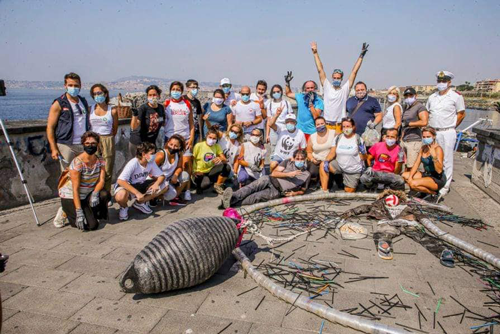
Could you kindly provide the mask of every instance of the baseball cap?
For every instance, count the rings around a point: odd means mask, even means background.
[[[295,122],[296,122],[296,118],[295,114],[290,113],[286,115],[285,122],[289,121],[290,120],[294,121]]]
[[[415,95],[417,94],[415,89],[412,87],[407,87],[404,91],[403,96],[408,95]]]
[[[230,79],[228,78],[223,78],[222,80],[221,78],[220,84],[221,86],[225,84],[231,84]]]

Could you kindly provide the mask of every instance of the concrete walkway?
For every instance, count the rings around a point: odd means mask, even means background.
[[[223,333],[305,333],[318,332],[323,319],[298,309],[285,316],[290,306],[259,288],[238,297],[236,295],[255,286],[254,282],[239,272],[229,270],[230,262],[206,283],[191,289],[149,297],[127,294],[120,291],[117,279],[139,251],[165,226],[182,218],[221,215],[221,211],[217,209],[220,199],[215,194],[207,193],[203,198],[193,195],[193,203],[187,206],[157,208],[151,217],[147,217],[130,208],[130,221],[119,222],[116,204],[110,211],[111,220],[97,231],[84,233],[70,227],[57,229],[51,224],[59,204],[58,199],[38,203],[36,207],[39,219],[46,223],[40,227],[35,226],[29,206],[0,212],[0,252],[11,255],[6,272],[0,275],[0,287],[4,314],[3,333],[217,333],[226,328]],[[280,250],[286,252],[306,244],[294,257],[308,257],[317,253],[339,264],[345,271],[390,276],[388,280],[359,282],[342,289],[335,296],[334,307],[342,309],[380,298],[372,293],[399,294],[405,304],[413,307],[417,302],[428,320],[422,327],[429,332],[441,332],[440,328],[432,329],[432,314],[440,297],[442,301],[440,316],[461,312],[462,308],[449,297],[453,296],[481,314],[488,314],[482,304],[490,299],[477,291],[483,286],[463,268],[446,269],[419,245],[404,237],[396,246],[398,252],[413,253],[417,255],[395,255],[394,261],[383,261],[373,252],[353,249],[349,251],[358,255],[359,260],[338,255],[340,248],[354,245],[358,247],[373,248],[373,241],[368,239],[349,243],[330,240],[312,243],[302,239]],[[470,183],[468,176],[471,170],[470,161],[457,155],[456,174],[451,193],[445,198],[445,204],[453,208],[457,214],[480,218],[495,227],[484,231],[477,231],[467,227],[438,225],[443,229],[499,256],[500,252],[498,248],[478,243],[478,240],[494,245],[499,245],[500,206]],[[400,309],[382,322],[393,325],[399,323],[418,328],[417,312],[414,308],[405,312]],[[478,321],[466,318],[460,326],[455,317],[443,318],[438,319],[449,333],[466,332],[467,326],[477,325]],[[326,322],[323,333],[349,333],[354,331],[336,324]],[[269,258],[269,253],[262,251],[255,255],[254,264]],[[420,299],[401,292],[400,284],[408,290],[419,293]],[[253,245],[264,251],[266,245],[259,239]],[[426,282],[432,282],[435,295],[430,290]],[[265,295],[263,303],[254,310]]]

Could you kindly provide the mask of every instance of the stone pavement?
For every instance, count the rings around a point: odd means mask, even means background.
[[[36,208],[40,220],[46,223],[40,227],[35,226],[29,206],[0,212],[0,252],[11,255],[6,271],[0,275],[0,287],[4,315],[3,333],[217,333],[226,328],[223,333],[310,333],[319,331],[323,319],[299,309],[285,315],[291,307],[260,288],[238,297],[236,295],[257,285],[249,278],[245,279],[243,273],[229,270],[232,262],[228,262],[213,278],[201,285],[190,289],[153,296],[132,295],[121,293],[117,279],[140,250],[167,225],[182,218],[221,215],[218,196],[207,192],[203,197],[193,196],[193,203],[187,206],[156,208],[153,216],[147,217],[130,208],[130,221],[119,222],[116,204],[110,211],[110,220],[97,231],[84,233],[70,227],[56,229],[51,223],[60,202],[56,199],[37,203]],[[353,246],[373,249],[373,240],[309,242],[302,238],[279,249],[284,253],[306,244],[294,257],[307,258],[319,252],[322,258],[334,261],[346,271],[391,277],[387,280],[367,281],[352,284],[335,294],[334,307],[339,309],[358,306],[359,302],[369,306],[368,301],[378,299],[373,293],[399,294],[406,305],[412,306],[417,302],[429,321],[438,301],[442,297],[441,315],[462,312],[462,308],[449,297],[453,296],[481,314],[487,313],[482,306],[488,299],[477,290],[483,286],[463,268],[444,269],[436,259],[411,240],[404,237],[395,247],[398,252],[413,253],[417,255],[395,255],[394,261],[382,261],[374,252],[345,248]],[[478,239],[493,245],[499,245],[500,206],[469,182],[470,160],[457,156],[456,174],[451,193],[445,198],[445,204],[453,208],[457,214],[480,218],[495,227],[483,232],[466,227],[438,224],[444,230],[500,256],[500,249],[478,243]],[[391,314],[398,319],[384,318],[382,322],[394,325],[395,322],[418,328],[416,310],[412,309],[405,312],[400,310]],[[460,327],[456,318],[438,318],[448,333],[467,332],[466,327],[479,324],[474,319],[466,319]],[[247,245],[247,251],[255,253],[253,257],[254,263],[269,259],[270,254],[263,240],[256,239]],[[355,331],[326,321],[323,333],[350,333]],[[359,259],[344,257],[337,254],[342,247],[357,255]],[[440,332],[439,326],[433,329],[430,321],[422,326],[429,332]],[[420,295],[418,299],[402,292],[399,285]],[[433,282],[434,296],[426,282]],[[265,295],[262,305],[255,309]]]

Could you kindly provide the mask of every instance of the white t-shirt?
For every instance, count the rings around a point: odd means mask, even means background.
[[[273,155],[278,157],[284,160],[293,157],[293,153],[300,148],[305,149],[307,144],[304,133],[298,128],[291,134],[285,127],[277,127],[277,131],[278,137],[277,143]]]
[[[260,166],[261,160],[265,158],[266,152],[265,148],[262,146],[256,146],[250,142],[243,143],[244,151],[244,155],[243,159],[248,163],[252,165]],[[258,173],[253,171],[249,168],[245,168],[249,175],[256,179],[265,174],[265,169]]]
[[[359,151],[357,135],[352,136],[351,138],[347,138],[342,134],[339,135],[338,145],[336,138],[333,142],[332,147],[335,147],[337,144],[336,151],[336,159],[342,171],[346,173],[351,174],[361,173],[363,169],[363,166],[361,158],[359,155],[360,151]],[[364,145],[364,141],[360,138],[359,140],[362,145]]]
[[[253,122],[257,117],[262,115],[260,107],[258,103],[254,102],[249,102],[248,104],[244,104],[242,101],[238,101],[238,102],[235,106],[231,108],[233,114],[236,122],[246,122],[248,121]],[[244,127],[244,133],[246,134],[251,133],[252,130],[259,127],[256,125],[252,125],[248,127]]]
[[[255,93],[251,93],[250,98],[250,99],[258,104],[259,99],[260,99],[258,95]],[[266,125],[266,120],[263,119],[262,122],[257,125],[257,128],[261,129],[265,129]],[[264,96],[263,98],[264,100],[264,108],[267,108],[269,100],[268,98]]]
[[[394,103],[388,107],[384,113],[382,122],[383,124],[383,128],[386,129],[394,128],[396,123],[394,115],[394,110],[395,106],[399,106],[402,113],[402,108],[400,104],[398,103]]]
[[[220,146],[222,150],[224,155],[228,161],[229,165],[234,172],[234,165],[235,159],[239,156],[240,150],[241,147],[239,142],[235,140],[235,143],[233,144],[228,137],[227,137],[225,133],[221,138],[218,143]]]
[[[178,102],[171,100],[165,109],[165,113],[171,116],[172,122],[165,124],[165,137],[171,137],[174,133],[183,136],[186,141],[190,139],[190,133],[189,120],[191,111],[185,101],[183,99]]]
[[[224,103],[226,106],[230,106],[232,101],[234,100],[239,101],[241,100],[241,95],[238,93],[236,93],[232,91],[229,94],[229,95],[224,102]]]
[[[278,108],[283,108],[282,112],[278,118],[275,124],[279,127],[285,127],[285,120],[287,115],[290,114],[294,114],[291,104],[287,101],[283,99],[279,102],[274,102],[273,99],[269,99],[266,106],[267,110],[267,115],[269,120],[273,118],[276,114]],[[271,129],[271,131],[275,131],[273,130]]]
[[[429,126],[436,128],[455,128],[457,120],[457,113],[465,110],[465,105],[463,96],[450,89],[445,95],[439,95],[439,92],[436,92],[430,96],[427,101],[426,107],[429,113]]]
[[[346,106],[347,100],[349,96],[350,86],[349,80],[342,85],[340,89],[336,90],[330,82],[326,78],[323,84],[324,92],[324,117],[327,122],[340,122],[343,117],[346,117]]]
[[[80,98],[78,105],[80,108],[81,112],[77,109],[76,104],[69,100],[73,113],[73,140],[72,144],[81,144],[81,139],[82,135],[86,132],[86,110]]]
[[[132,185],[145,182],[149,175],[156,177],[163,175],[162,171],[161,171],[154,160],[148,163],[146,167],[142,166],[137,158],[132,158],[126,165],[117,179],[123,180],[127,182]]]

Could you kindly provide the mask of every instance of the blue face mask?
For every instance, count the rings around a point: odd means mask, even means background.
[[[223,87],[222,89],[225,94],[227,94],[231,91],[231,87]]]
[[[434,139],[432,137],[430,138],[422,138],[422,141],[424,145],[431,145],[433,143]]]
[[[170,95],[171,95],[172,98],[177,100],[178,99],[180,98],[182,93],[178,91],[171,91]]]
[[[243,102],[248,102],[250,100],[250,96],[248,95],[243,95],[242,94],[241,99]]]
[[[341,84],[341,80],[334,80],[333,79],[332,84],[334,87],[339,87]]]
[[[192,89],[191,91],[191,95],[194,97],[196,97],[198,93],[198,89]]]
[[[75,97],[77,97],[79,95],[80,89],[81,88],[75,87],[67,87],[67,92],[70,96]]]
[[[104,103],[106,98],[105,97],[104,95],[96,95],[94,98],[95,102],[99,104],[102,103]]]
[[[235,133],[231,131],[229,134],[229,138],[234,140],[237,139],[238,135]]]
[[[281,92],[276,92],[272,94],[272,97],[277,100],[281,98],[282,94]]]
[[[286,129],[290,132],[294,132],[296,128],[295,124],[289,123],[286,124]]]
[[[294,162],[296,167],[300,169],[302,169],[304,167],[305,163],[305,161],[299,161],[295,160]]]

